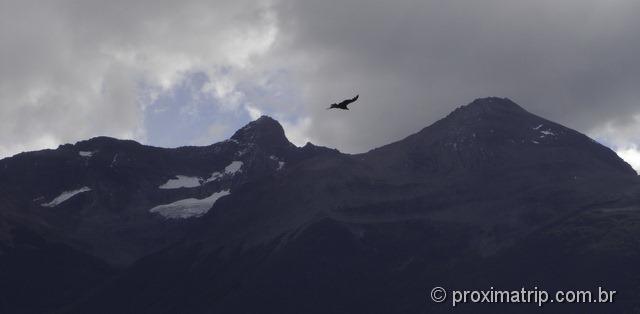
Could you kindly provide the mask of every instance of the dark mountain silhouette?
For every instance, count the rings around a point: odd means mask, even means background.
[[[402,140],[362,154],[350,155],[308,143],[300,149],[288,142],[279,123],[265,116],[237,131],[229,140],[204,147],[158,148],[107,138],[97,138],[52,150],[24,153],[0,161],[0,295],[0,309],[7,312],[136,313],[443,313],[451,311],[451,303],[437,304],[428,300],[429,289],[439,285],[450,289],[550,289],[617,290],[616,302],[605,304],[547,304],[543,310],[556,313],[605,312],[633,313],[639,308],[637,267],[640,257],[640,183],[634,170],[608,148],[575,131],[532,114],[506,98],[483,98],[461,107],[443,119]],[[463,304],[455,308],[459,313],[539,312],[535,304]]]

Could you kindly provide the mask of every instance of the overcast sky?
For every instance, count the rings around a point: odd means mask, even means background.
[[[206,145],[229,137],[237,128],[264,113],[281,121],[290,139],[299,146],[308,141],[350,152],[363,152],[415,132],[442,117],[458,106],[484,96],[509,97],[530,111],[584,132],[614,149],[637,169],[640,165],[640,17],[640,0],[557,0],[515,1],[402,0],[398,1],[360,0],[333,1],[299,0],[74,1],[0,0],[0,157],[102,135],[133,139],[156,146]],[[328,104],[357,94],[362,95],[350,112],[325,111]]]

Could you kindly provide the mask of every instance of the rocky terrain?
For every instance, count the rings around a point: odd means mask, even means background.
[[[428,299],[429,290],[437,285],[451,289],[514,289],[539,287],[548,290],[595,289],[599,286],[618,292],[615,303],[544,305],[545,313],[600,312],[634,313],[640,310],[640,224],[640,182],[635,171],[608,148],[578,132],[535,115],[507,99],[491,97],[476,100],[403,140],[353,156],[310,144],[299,148],[289,142],[278,122],[264,115],[236,132],[229,140],[204,147],[159,148],[103,137],[61,146],[57,149],[23,153],[0,161],[0,312],[23,313],[447,313],[452,305],[435,303]],[[540,312],[535,304],[466,304],[455,308],[459,313]]]

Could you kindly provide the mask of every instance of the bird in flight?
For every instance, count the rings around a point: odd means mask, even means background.
[[[326,109],[328,110],[334,108],[345,110],[349,110],[347,106],[352,103],[356,101],[358,99],[359,95],[356,95],[354,98],[350,99],[343,100],[342,102],[338,103],[331,104],[329,108]]]

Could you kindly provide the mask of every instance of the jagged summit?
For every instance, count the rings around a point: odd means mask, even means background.
[[[234,133],[231,139],[243,143],[252,143],[260,146],[269,147],[292,146],[286,137],[284,130],[278,121],[268,116],[264,115],[259,118],[249,123]]]

